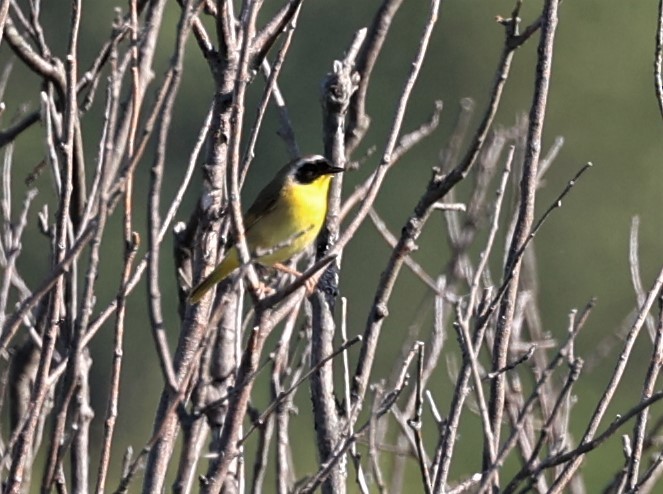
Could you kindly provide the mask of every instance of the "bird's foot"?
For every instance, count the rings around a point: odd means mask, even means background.
[[[256,296],[260,299],[273,295],[276,291],[275,289],[263,282],[261,282],[258,284]]]
[[[319,272],[308,278],[304,282],[306,289],[306,295],[307,297],[313,294],[317,286],[320,276]],[[292,268],[281,263],[276,263],[272,266],[278,270],[297,277],[301,277],[302,273]]]

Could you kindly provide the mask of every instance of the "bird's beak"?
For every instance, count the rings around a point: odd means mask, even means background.
[[[346,171],[345,170],[345,168],[338,167],[334,166],[330,166],[328,170],[329,175],[330,174],[334,174],[338,173]]]

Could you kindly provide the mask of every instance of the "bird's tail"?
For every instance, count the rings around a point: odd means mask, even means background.
[[[239,262],[237,252],[234,247],[218,266],[205,278],[196,286],[191,291],[188,296],[188,299],[191,304],[197,304],[208,291],[218,283],[225,279],[227,276],[239,266]]]

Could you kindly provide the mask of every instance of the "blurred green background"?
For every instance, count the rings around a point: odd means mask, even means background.
[[[654,94],[653,59],[657,6],[655,1],[586,0],[561,3],[548,112],[544,133],[544,153],[559,135],[566,141],[537,199],[537,213],[544,211],[573,175],[588,160],[595,164],[541,231],[535,243],[540,269],[540,302],[545,330],[558,337],[565,331],[568,313],[596,296],[599,302],[578,341],[578,353],[590,357],[597,343],[627,325],[635,305],[628,264],[629,229],[632,216],[639,215],[641,273],[647,289],[660,269],[663,235],[660,218],[663,178],[662,121]],[[402,130],[411,131],[429,116],[435,100],[445,101],[440,128],[390,173],[377,201],[377,209],[397,233],[421,195],[440,150],[444,148],[459,112],[459,99],[470,96],[477,103],[473,127],[483,111],[503,41],[503,28],[494,21],[496,15],[509,16],[514,2],[502,0],[445,0]],[[355,31],[369,24],[379,1],[340,0],[305,2],[280,83],[300,146],[304,153],[321,152],[320,83],[335,59],[340,59]],[[130,444],[138,450],[147,441],[162,382],[146,313],[146,291],[143,283],[134,291],[129,306],[118,435],[112,474],[118,475],[121,450]],[[404,1],[374,73],[368,104],[372,126],[355,158],[374,145],[377,150],[354,175],[347,175],[348,191],[376,165],[428,11],[428,1]],[[164,209],[180,183],[189,154],[212,97],[213,81],[194,41],[189,41],[182,86],[172,127],[163,199]],[[341,282],[342,295],[348,298],[349,335],[362,332],[373,292],[390,251],[371,225],[365,225],[346,251]],[[421,283],[405,269],[390,306],[374,376],[388,376],[407,329],[431,295]],[[509,127],[531,105],[537,36],[517,52],[495,125]],[[36,212],[47,204],[52,217],[56,210],[49,173],[43,173],[35,185],[40,189],[18,267],[32,287],[48,272],[47,240],[36,230]],[[269,111],[244,193],[246,204],[288,156],[276,133],[278,124],[273,110]],[[126,8],[124,3],[84,1],[80,49],[83,68],[89,65],[109,33],[114,8]],[[576,391],[579,399],[572,416],[574,433],[580,434],[614,364],[619,342],[615,336],[609,355],[587,368]],[[101,438],[111,354],[112,326],[108,324],[93,343],[93,403],[96,415],[92,434]],[[37,109],[40,83],[16,61],[5,95],[4,127],[24,108]],[[97,310],[106,306],[117,289],[121,259],[121,228],[116,218],[106,231]],[[42,128],[36,126],[18,139],[15,146],[13,199],[17,206],[25,191],[24,179],[43,157]],[[651,346],[644,332],[635,350],[642,356],[632,361],[611,414],[626,410],[638,397]],[[443,216],[431,218],[415,258],[433,274],[446,264]],[[54,54],[64,57],[69,9],[62,2],[45,2],[41,9],[46,38]],[[604,485],[621,463],[621,444],[616,438],[601,452],[589,456],[585,473],[588,485]],[[161,256],[165,315],[172,346],[177,341],[178,321],[169,239]],[[179,9],[170,1],[162,32],[152,92],[158,87],[171,55]],[[88,167],[94,166],[104,97],[101,88],[93,110],[83,122]],[[313,436],[299,435],[291,443],[297,454],[298,476],[312,472],[316,467]],[[146,200],[144,193],[151,159],[144,159],[137,176],[135,228],[145,237]],[[449,380],[442,362],[431,389],[445,414],[448,409]],[[481,465],[478,453],[457,458],[452,478],[475,471]],[[177,217],[187,219],[200,191],[198,174]],[[301,416],[294,418],[311,430],[308,391],[302,390],[297,400]],[[527,0],[522,15],[525,26],[540,12],[542,1]],[[467,429],[458,442],[462,451],[479,451],[475,435]],[[250,101],[255,103],[264,86],[260,77],[250,90]],[[5,41],[0,50],[2,66],[13,60]],[[430,333],[430,315],[421,322],[422,337]],[[446,344],[455,349],[453,333]],[[255,112],[250,108],[246,118],[251,121]],[[419,474],[412,463],[413,480]]]

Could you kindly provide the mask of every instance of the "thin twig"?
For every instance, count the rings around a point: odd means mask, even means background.
[[[366,112],[366,101],[372,73],[376,62],[395,16],[403,0],[384,0],[374,17],[367,34],[367,38],[357,59],[356,69],[360,77],[359,85],[357,91],[352,97],[348,115],[348,124],[345,130],[346,152],[349,157],[362,139],[369,127],[370,119]]]
[[[386,224],[375,210],[372,208],[369,214],[371,220],[378,231],[390,247],[392,249],[394,249],[398,241],[391,231],[387,228]],[[404,260],[405,263],[415,275],[421,279],[427,286],[437,293],[438,288],[436,283],[433,279],[409,254]]]
[[[550,83],[553,51],[557,19],[558,0],[547,0],[544,4],[542,17],[541,34],[539,44],[534,95],[529,117],[526,151],[522,174],[519,212],[515,230],[510,244],[509,253],[504,272],[511,279],[505,295],[502,299],[498,315],[493,346],[493,371],[507,366],[508,348],[511,335],[522,257],[517,255],[525,244],[530,233],[536,231],[536,227],[532,228],[533,223],[539,160],[544,120],[546,111],[548,92]],[[494,450],[499,446],[505,400],[505,376],[499,375],[491,382],[489,409],[494,437]],[[484,468],[495,460],[490,457],[488,444],[484,442]],[[499,486],[499,479],[495,478],[495,486]]]
[[[428,206],[441,198],[441,196],[432,197],[427,193],[417,206],[414,213],[403,230],[403,234],[393,252],[387,268],[382,277],[368,319],[360,355],[353,379],[353,388],[352,392],[353,410],[350,422],[355,421],[359,413],[367,387],[382,324],[387,314],[387,303],[404,258],[414,248],[414,244],[429,213]],[[422,65],[437,17],[439,9],[439,0],[432,0],[428,17],[410,73],[406,81],[399,101],[383,156],[360,210],[340,238],[337,245],[342,247],[351,237],[372,206],[381,183],[385,175],[397,142],[408,101]]]
[[[173,74],[169,79],[169,83],[165,99],[158,122],[157,141],[157,147],[150,175],[150,185],[148,199],[148,209],[150,213],[148,221],[149,232],[148,241],[148,248],[149,252],[148,265],[149,310],[152,332],[164,380],[172,389],[176,389],[178,385],[167,339],[167,333],[161,307],[161,293],[159,281],[159,257],[161,245],[159,241],[159,234],[161,227],[160,208],[162,183],[166,157],[166,150],[174,104],[180,85],[184,60],[185,44],[191,29],[191,25],[194,14],[192,2],[187,1],[180,17],[175,51],[169,72]]]
[[[252,128],[249,136],[247,148],[243,157],[240,170],[240,187],[243,184],[251,162],[254,156],[255,147],[267,106],[277,85],[278,77],[291,44],[300,10],[301,9],[297,8],[289,25],[288,31],[271,70],[266,58],[262,63],[262,68],[267,76],[267,84],[264,90],[260,103],[257,108],[255,122]],[[290,157],[293,159],[298,158],[299,154]]]
[[[657,458],[650,467],[640,479],[638,479],[638,467],[644,447],[647,431],[646,432],[649,408],[645,408],[637,418],[631,455],[629,459],[628,480],[627,486],[630,488],[630,492],[637,492],[638,488],[655,476],[654,475],[661,460]],[[659,311],[658,324],[653,353],[645,380],[642,395],[642,401],[650,398],[653,394],[656,381],[660,373],[663,360],[663,298],[659,298],[659,302],[658,313]],[[648,433],[650,438],[655,433],[656,427]]]
[[[466,336],[469,323],[469,317],[474,314],[479,300],[479,294],[480,282],[494,246],[496,236],[499,230],[500,215],[510,174],[515,148],[511,146],[508,153],[503,174],[497,189],[497,196],[493,210],[493,215],[487,241],[470,287],[470,293],[464,318],[459,323],[456,329],[461,329],[466,344],[461,346],[464,353],[464,364],[457,379],[450,407],[449,417],[440,428],[440,437],[433,466],[435,474],[434,489],[440,489],[446,486],[453,453],[458,433],[458,426],[465,401],[469,392],[470,377],[474,379],[477,392],[482,386],[476,358],[472,359],[472,354],[482,346],[486,329],[486,324],[479,324],[471,340]],[[484,434],[493,433],[489,421],[483,421]]]
[[[429,469],[427,463],[421,430],[423,426],[422,420],[423,406],[423,385],[422,381],[424,362],[424,346],[422,342],[418,347],[417,371],[415,412],[413,417],[408,421],[408,425],[411,427],[415,437],[419,467],[425,492],[428,494],[432,494],[432,486]]]
[[[404,155],[436,130],[439,124],[440,115],[444,106],[441,101],[437,101],[431,114],[428,120],[424,122],[417,128],[401,137],[392,154],[391,161],[385,165],[388,169],[401,162]],[[374,178],[378,170],[375,170],[344,200],[340,215],[342,221],[349,214],[351,210],[363,201],[367,192],[373,184]]]
[[[310,299],[311,305],[310,323],[311,327],[311,363],[317,370],[311,375],[310,386],[317,448],[321,463],[326,462],[342,439],[340,432],[342,422],[335,389],[333,362],[326,358],[333,353],[334,338],[338,331],[333,313],[338,289],[342,252],[338,250],[338,255],[322,274]],[[345,143],[343,130],[350,99],[357,87],[357,75],[354,68],[357,54],[365,39],[366,29],[359,29],[354,35],[343,59],[333,62],[332,68],[323,81],[321,99],[324,154],[336,166],[346,169]],[[332,249],[339,235],[340,223],[341,192],[344,180],[344,173],[333,177],[328,195],[328,206],[324,223],[316,242],[316,259],[321,259]],[[322,494],[345,493],[347,481],[346,457],[330,467],[330,472],[322,486]],[[318,366],[323,360],[327,363]]]
[[[663,268],[659,273],[652,287],[648,293],[645,302],[641,307],[637,317],[630,329],[616,367],[606,388],[599,401],[577,449],[579,453],[583,452],[583,448],[594,449],[596,442],[594,436],[621,380],[622,376],[627,365],[636,339],[652,306],[658,297],[663,285]],[[576,456],[568,456],[568,462],[551,487],[551,492],[558,493],[566,485],[582,462],[584,457],[583,453]],[[649,403],[651,400],[644,400],[639,404]],[[646,407],[638,408],[640,411]]]
[[[334,467],[345,453],[370,427],[373,419],[371,417],[351,435],[349,435],[341,442],[327,461],[321,465],[317,473],[313,476],[303,485],[294,491],[298,494],[311,494],[323,483]],[[390,411],[408,383],[409,377],[407,370],[410,364],[416,355],[420,343],[416,343],[411,349],[404,359],[400,368],[399,376],[394,388],[384,395],[380,403],[373,414],[376,419]]]
[[[361,341],[361,336],[358,335],[347,341],[346,341],[322,362],[317,363],[317,367],[313,367],[305,373],[295,382],[288,388],[280,393],[268,406],[260,415],[257,419],[253,420],[253,424],[239,441],[240,445],[244,443],[255,429],[263,424],[286,398],[287,398],[295,391],[320,367],[341,354],[345,354],[346,350]],[[217,406],[219,403],[212,403],[207,406]]]
[[[663,117],[663,0],[659,0],[655,48],[654,71],[654,76],[655,92],[661,116]]]

